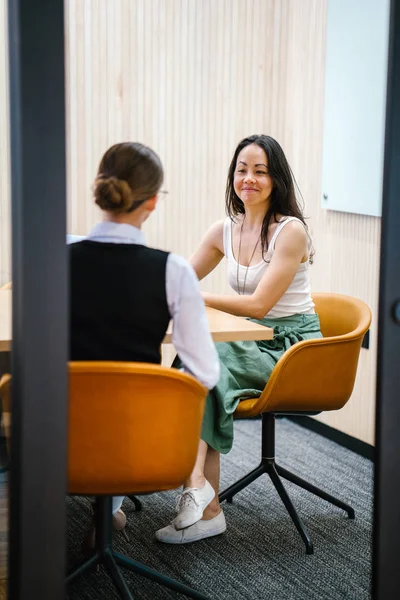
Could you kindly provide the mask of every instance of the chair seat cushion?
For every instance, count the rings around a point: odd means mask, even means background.
[[[220,342],[216,346],[220,360],[221,372],[220,379],[217,385],[209,394],[207,398],[202,430],[202,439],[219,452],[226,453],[231,449],[233,440],[233,415],[240,401],[247,398],[256,398],[260,396],[276,364],[286,350],[296,343],[304,340],[322,337],[318,315],[298,315],[277,319],[270,319],[252,320],[274,329],[274,339],[265,341]]]

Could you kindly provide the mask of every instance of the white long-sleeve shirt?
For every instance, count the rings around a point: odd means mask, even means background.
[[[200,292],[198,279],[190,264],[183,258],[170,252],[167,259],[166,268],[166,295],[168,307],[173,322],[172,341],[183,364],[184,370],[194,376],[208,389],[212,389],[218,381],[220,369],[218,356],[210,333],[203,299]],[[100,242],[146,245],[143,231],[131,225],[111,222],[102,222],[95,225],[86,238],[93,241]],[[85,239],[83,236],[67,236],[67,241],[71,243]]]

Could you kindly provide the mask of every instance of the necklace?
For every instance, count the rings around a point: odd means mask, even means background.
[[[244,276],[242,292],[240,291],[239,278],[240,256],[242,231],[244,223],[244,219],[243,219],[240,230],[239,243],[238,253],[237,266],[237,274],[236,272],[237,283],[238,295],[245,295],[245,290],[248,271],[250,265],[253,258],[261,236],[261,231],[257,240],[250,258],[248,266],[246,268],[245,274]]]

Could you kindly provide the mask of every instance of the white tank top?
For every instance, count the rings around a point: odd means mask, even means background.
[[[276,228],[263,261],[248,267],[238,264],[233,255],[232,248],[232,222],[229,217],[224,221],[223,236],[224,252],[227,259],[228,269],[228,282],[234,291],[243,293],[243,287],[245,282],[245,295],[251,295],[256,289],[258,284],[268,268],[274,252],[276,239],[280,232],[287,223],[294,220],[302,222],[295,217],[286,217]],[[309,279],[309,260],[300,264],[294,277],[287,290],[265,317],[277,318],[291,316],[295,314],[315,314],[314,305],[311,296],[311,291]],[[311,247],[311,240],[309,240],[309,250]],[[239,290],[237,283],[239,279]]]

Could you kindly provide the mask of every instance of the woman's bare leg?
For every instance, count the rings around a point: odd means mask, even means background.
[[[194,488],[202,488],[205,484],[205,467],[206,459],[208,451],[208,444],[200,439],[195,465],[189,477],[185,480],[184,485],[185,488],[191,487]]]
[[[208,446],[208,450],[205,463],[204,472],[205,477],[215,490],[215,497],[205,509],[203,515],[203,520],[208,520],[214,518],[221,512],[221,507],[218,499],[220,479],[220,453]]]
[[[184,482],[184,488],[189,487],[200,488],[204,486],[207,479],[215,491],[215,497],[204,511],[203,516],[204,521],[214,518],[221,510],[218,498],[220,475],[220,453],[215,450],[202,440],[200,441],[195,465],[191,474],[188,479]]]

